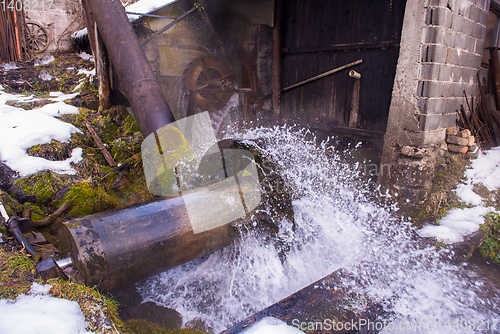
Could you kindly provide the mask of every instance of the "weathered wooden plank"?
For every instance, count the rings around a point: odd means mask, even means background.
[[[361,42],[341,44],[331,45],[324,45],[317,47],[307,47],[291,49],[286,48],[281,51],[285,54],[314,53],[318,53],[332,51],[362,50],[373,49],[387,49],[392,48],[396,49],[400,47],[399,40],[389,40],[391,41],[369,42]]]
[[[390,102],[405,5],[405,0],[394,0],[382,3],[372,0],[343,1],[339,0],[290,0],[285,2],[285,9],[283,45],[284,49],[282,81],[285,87],[351,61],[362,58],[366,53],[367,61],[357,71],[361,72],[359,110],[360,126],[367,129],[378,129],[385,128]],[[314,82],[283,95],[282,102],[283,114],[281,118],[303,120],[339,126],[347,126],[351,109],[354,82],[348,78],[346,74],[322,78],[319,82]]]

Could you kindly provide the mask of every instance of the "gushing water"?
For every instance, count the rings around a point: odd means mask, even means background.
[[[351,165],[343,164],[338,154],[325,142],[319,145],[310,133],[286,127],[279,127],[271,129],[261,128],[245,134],[245,139],[257,141],[269,159],[276,162],[281,174],[292,190],[295,222],[281,221],[278,235],[274,237],[256,229],[245,230],[238,242],[205,258],[197,260],[151,278],[139,284],[138,289],[146,299],[179,311],[187,322],[201,319],[217,332],[230,326],[340,268],[352,273],[344,282],[352,291],[382,305],[392,316],[390,320],[412,323],[417,322],[431,327],[421,327],[420,333],[481,332],[500,332],[499,326],[491,330],[494,319],[500,319],[500,292],[466,265],[452,265],[448,260],[454,255],[447,248],[437,249],[416,238],[412,225],[397,215],[397,207],[375,203],[372,187],[358,175]]]

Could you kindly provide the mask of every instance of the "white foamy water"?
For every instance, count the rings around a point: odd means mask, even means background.
[[[163,273],[138,284],[138,288],[145,299],[178,310],[186,323],[200,318],[217,333],[340,268],[353,274],[342,283],[356,293],[382,305],[392,316],[387,320],[400,327],[386,333],[403,333],[401,325],[418,323],[421,328],[410,332],[431,333],[497,333],[500,328],[491,329],[494,319],[500,319],[499,308],[500,292],[466,265],[451,265],[447,260],[454,254],[446,248],[438,250],[421,241],[410,224],[399,217],[395,206],[386,206],[374,203],[373,194],[366,182],[361,180],[351,165],[344,164],[326,142],[318,146],[310,133],[287,128],[253,130],[243,136],[249,140],[255,140],[271,160],[276,162],[284,179],[292,189],[295,223],[281,220],[279,233],[275,236],[258,229],[245,230],[238,242],[211,255]]]

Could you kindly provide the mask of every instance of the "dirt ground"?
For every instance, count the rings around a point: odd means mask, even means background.
[[[4,71],[0,79],[0,84],[11,93],[21,93],[28,92],[36,94],[52,91],[71,92],[77,85],[81,78],[78,74],[78,69],[92,70],[94,67],[94,63],[87,61],[73,53],[60,53],[58,54],[53,54],[55,60],[47,64],[35,66],[36,62],[41,59],[35,59],[29,62],[15,62],[17,69]],[[53,77],[49,80],[43,80],[48,78],[45,73]]]

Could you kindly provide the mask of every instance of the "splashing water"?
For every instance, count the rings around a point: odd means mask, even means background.
[[[245,134],[246,139],[257,140],[267,156],[276,163],[283,177],[292,189],[295,223],[281,221],[277,239],[255,229],[246,230],[236,243],[202,259],[196,260],[151,278],[137,285],[144,298],[179,311],[186,322],[201,319],[217,333],[342,267],[353,275],[343,283],[353,291],[383,305],[385,310],[394,315],[394,321],[419,322],[429,325],[439,323],[441,327],[427,327],[417,332],[427,333],[460,332],[499,332],[500,328],[497,324],[495,330],[491,330],[494,319],[500,319],[500,291],[465,264],[455,266],[448,261],[454,254],[448,248],[437,249],[416,237],[410,223],[397,216],[397,208],[374,203],[372,189],[350,165],[344,164],[328,143],[316,144],[314,137],[309,132],[286,127],[277,127],[272,129],[260,128]]]

